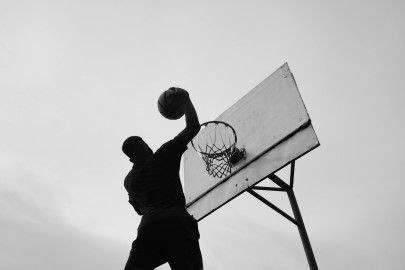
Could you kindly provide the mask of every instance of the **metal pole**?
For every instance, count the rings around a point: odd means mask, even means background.
[[[299,224],[300,225],[297,225],[302,242],[310,268],[312,270],[318,270],[318,268],[312,248],[309,240],[300,211],[298,205],[296,198],[294,194],[293,189],[291,189],[287,191],[287,192],[293,212],[295,219]]]
[[[295,162],[294,159],[291,163],[290,174],[290,188],[293,189],[294,183],[294,178],[295,166]]]

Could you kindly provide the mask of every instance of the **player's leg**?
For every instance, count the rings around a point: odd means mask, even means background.
[[[160,242],[160,238],[157,233],[154,232],[153,228],[146,228],[138,234],[137,239],[133,242],[129,257],[125,266],[125,270],[152,270],[161,265],[167,262],[163,251],[163,247]]]
[[[173,225],[169,224],[166,233],[165,240],[168,262],[172,270],[203,270],[203,262],[199,244],[199,239],[200,235],[198,229],[198,223],[191,217],[180,217]]]

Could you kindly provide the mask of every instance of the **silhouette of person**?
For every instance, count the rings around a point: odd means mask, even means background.
[[[141,137],[133,136],[125,140],[122,147],[123,152],[128,156],[133,164],[132,168],[125,179],[124,184],[129,196],[129,202],[138,214],[142,216],[138,229],[138,233],[129,255],[125,270],[150,270],[168,262],[172,270],[203,270],[203,263],[199,243],[200,236],[197,221],[185,209],[185,199],[179,175],[181,156],[187,148],[187,145],[200,130],[200,126],[197,114],[186,90],[177,88],[183,99],[186,127],[173,139],[165,143],[154,153]]]

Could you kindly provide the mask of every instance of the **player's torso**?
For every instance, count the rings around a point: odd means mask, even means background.
[[[125,186],[129,194],[140,206],[146,213],[153,210],[167,207],[174,204],[184,204],[184,195],[182,191],[181,183],[179,177],[178,167],[170,162],[165,161],[153,156],[144,163],[133,168],[125,179]]]

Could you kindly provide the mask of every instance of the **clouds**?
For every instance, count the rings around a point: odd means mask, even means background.
[[[122,268],[126,258],[123,255],[128,248],[124,244],[112,239],[106,238],[88,231],[83,231],[65,222],[58,217],[55,212],[49,211],[49,208],[39,205],[33,198],[22,197],[19,193],[7,191],[3,189],[0,193],[0,201],[1,209],[0,222],[0,236],[2,240],[0,243],[1,254],[0,261],[2,268],[11,270],[36,269],[88,269],[92,268],[103,269]]]

